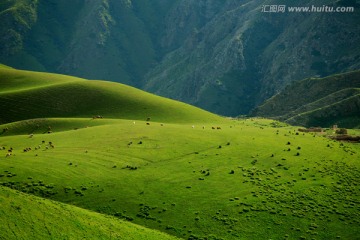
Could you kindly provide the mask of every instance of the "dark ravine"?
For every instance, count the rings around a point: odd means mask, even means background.
[[[23,1],[15,0],[0,3],[0,62],[17,68],[68,74],[93,79],[103,79],[120,82],[141,88],[160,95],[187,102],[222,115],[235,116],[248,113],[265,100],[284,89],[290,83],[309,77],[322,77],[337,73],[360,69],[360,27],[357,23],[360,19],[359,2],[338,0],[268,1],[265,4],[286,4],[286,6],[354,6],[354,13],[265,13],[260,11],[264,1],[236,0],[205,0],[171,1],[155,0],[151,1],[137,0],[96,0],[92,1],[76,0],[71,2],[51,0]]]

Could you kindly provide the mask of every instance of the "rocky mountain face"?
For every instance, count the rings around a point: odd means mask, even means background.
[[[0,5],[0,21],[3,26],[1,43],[5,43],[0,48],[0,61],[11,66],[26,69],[63,73],[93,79],[103,79],[120,82],[139,87],[144,75],[159,61],[163,54],[160,45],[160,38],[165,28],[164,18],[169,8],[177,1],[165,1],[159,0],[151,1],[139,0],[135,1],[125,0],[76,0],[72,1],[42,0],[8,0]],[[13,33],[14,37],[10,35],[6,37],[8,32]],[[12,41],[16,36],[17,42]]]
[[[292,82],[309,77],[317,76],[321,77],[351,70],[360,69],[360,8],[356,1],[323,0],[319,1],[312,0],[294,1],[226,0],[222,1],[214,0],[77,0],[73,1],[39,0],[7,0],[0,4],[0,62],[19,68],[64,73],[94,79],[104,79],[126,83],[161,95],[193,104],[222,115],[235,116],[248,113],[266,99],[279,92]],[[292,6],[354,6],[354,13],[327,13],[283,12],[271,13],[262,11],[264,5],[280,5]]]
[[[224,1],[220,5],[217,1],[185,1],[178,5],[175,11],[182,16],[168,19],[172,34],[180,33],[178,37],[171,36],[167,42],[171,42],[171,39],[183,39],[183,30],[175,26],[189,26],[191,22],[199,22],[192,32],[185,37],[183,45],[166,55],[162,62],[147,74],[147,81],[146,89],[159,94],[187,101],[204,108],[225,115],[247,114],[252,108],[279,91],[291,82],[311,76],[324,76],[335,73],[360,68],[360,26],[356,23],[359,19],[360,13],[289,13],[267,13],[261,12],[261,7],[264,1]],[[337,4],[329,1],[282,1],[289,6],[306,6],[328,4]],[[202,16],[206,21],[199,19],[194,20],[192,16],[193,9],[202,9]],[[279,1],[269,1],[265,4],[279,4]],[[216,13],[210,9],[217,9]],[[175,15],[169,14],[170,18]]]

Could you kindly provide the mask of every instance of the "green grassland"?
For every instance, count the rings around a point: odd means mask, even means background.
[[[0,199],[1,205],[0,212],[2,217],[0,219],[0,231],[1,229],[0,239],[95,239],[127,239],[131,240],[144,239],[152,239],[156,240],[163,239],[176,239],[176,238],[157,231],[152,230],[112,217],[93,212],[76,207],[21,193],[8,188],[0,187]]]
[[[23,71],[12,69],[0,68],[0,112],[3,113],[0,117],[0,123],[8,123],[16,121],[37,118],[72,117],[83,117],[90,118],[95,115],[101,115],[106,118],[115,118],[139,120],[146,120],[149,116],[152,121],[177,122],[200,122],[219,121],[220,117],[190,105],[153,95],[125,85],[111,82],[99,81],[88,81],[81,79],[62,75],[36,72]]]
[[[33,88],[24,84],[21,89],[16,90],[9,79],[9,91],[0,93],[0,99],[13,109],[11,118],[0,116],[5,122],[0,129],[8,129],[0,135],[0,182],[3,187],[0,200],[7,194],[25,196],[14,192],[8,192],[8,188],[55,201],[45,203],[60,206],[68,204],[92,211],[85,213],[100,218],[97,226],[91,224],[93,218],[79,220],[80,225],[73,233],[82,236],[81,226],[90,222],[91,227],[85,228],[89,234],[100,226],[105,234],[117,218],[186,239],[356,239],[360,234],[360,188],[360,147],[358,143],[337,142],[329,139],[320,134],[298,132],[297,128],[277,121],[257,118],[247,119],[225,119],[181,103],[158,97],[118,84],[114,85],[98,81],[70,80],[64,83],[40,84]],[[49,115],[35,104],[39,97],[44,103],[47,99],[43,95],[51,97],[66,86],[70,91],[75,84],[79,84],[78,91],[93,89],[91,94],[99,93],[104,102],[95,103],[87,99],[85,94],[78,94],[78,101],[65,102],[61,107],[70,109],[84,101],[88,101],[89,107],[80,112],[70,111],[66,114],[49,117],[59,111],[49,110]],[[6,217],[3,221],[17,221],[26,228],[29,220],[20,217],[16,209],[5,208]],[[13,100],[19,99],[20,93],[28,94],[27,108],[32,112],[22,116],[16,101],[5,101],[10,95]],[[37,201],[29,202],[34,197],[27,197],[23,200],[17,200],[19,205],[37,207]],[[61,218],[61,227],[74,228],[70,218]],[[67,206],[63,213],[67,217],[73,212],[86,211]],[[53,219],[50,214],[40,216],[56,224],[60,219]],[[102,114],[105,119],[91,119],[92,114]],[[126,102],[120,109],[111,101]],[[144,104],[151,111],[141,115]],[[93,211],[112,217],[109,221]],[[11,156],[6,156],[10,148],[14,149]],[[114,234],[124,228],[120,227],[114,228]],[[359,134],[359,130],[353,129],[350,134]],[[44,94],[30,95],[41,90]],[[133,234],[140,233],[134,226]],[[51,229],[50,234],[56,234],[56,229]],[[27,72],[25,78],[34,76]],[[149,115],[152,121],[145,121]],[[25,72],[19,71],[19,77]],[[51,125],[51,134],[47,132]],[[72,96],[66,95],[65,100]]]

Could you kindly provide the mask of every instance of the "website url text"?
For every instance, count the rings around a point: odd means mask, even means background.
[[[354,7],[348,6],[349,7],[342,6],[337,7],[322,5],[324,6],[313,6],[315,5],[309,6],[297,6],[275,5],[262,5],[261,10],[261,12],[272,13],[283,13],[287,12],[292,13],[350,13],[355,11]]]

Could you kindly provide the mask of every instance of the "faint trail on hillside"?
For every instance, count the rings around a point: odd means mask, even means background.
[[[175,157],[166,159],[159,161],[160,162],[167,162],[175,160],[178,160],[186,157],[192,155],[197,155],[206,151],[213,149],[217,149],[219,145],[217,145],[215,146],[209,147],[201,150],[188,153],[183,154]],[[224,144],[219,144],[222,145],[226,145],[226,143],[222,143]]]

